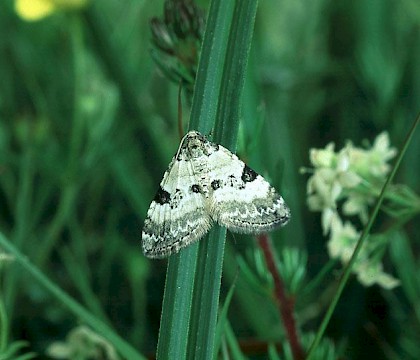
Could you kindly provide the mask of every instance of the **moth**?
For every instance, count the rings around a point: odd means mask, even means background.
[[[163,258],[175,253],[204,236],[215,223],[225,227],[233,232],[255,234],[269,231],[286,224],[290,218],[290,211],[284,200],[269,183],[226,148],[210,141],[197,131],[190,131],[182,139],[178,149],[163,177],[158,190],[147,213],[142,233],[142,246],[144,254],[151,258]]]

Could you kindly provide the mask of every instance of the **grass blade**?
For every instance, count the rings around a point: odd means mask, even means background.
[[[36,267],[14,246],[0,233],[0,245],[11,254],[15,257],[16,261],[46,289],[51,294],[56,298],[73,313],[97,332],[113,344],[124,358],[136,360],[141,360],[146,359],[141,355],[135,349],[103,322],[94,316],[56,285],[48,278]]]
[[[253,0],[236,1],[229,36],[229,43],[224,66],[221,91],[219,96],[220,100],[217,111],[216,125],[214,131],[214,141],[224,145],[234,152],[236,148],[237,135],[239,123],[240,108],[245,79],[245,73],[250,49],[257,6],[257,1]],[[223,259],[226,230],[217,227],[210,232],[209,237],[202,241],[200,247],[193,306],[189,348],[188,352],[189,358],[202,359],[212,359],[214,355],[215,338]]]
[[[198,244],[194,244],[177,254],[170,257],[168,265],[157,352],[157,358],[162,359],[186,359],[187,349],[190,316],[196,263],[197,259]],[[196,129],[205,134],[209,134],[213,127],[221,84],[223,64],[225,56],[227,44],[226,34],[231,21],[233,10],[232,2],[225,2],[221,0],[214,0],[211,5],[202,47],[195,88],[191,114],[190,129]]]

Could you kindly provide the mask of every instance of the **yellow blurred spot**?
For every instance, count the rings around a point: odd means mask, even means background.
[[[41,19],[50,15],[54,12],[60,9],[69,9],[80,8],[84,6],[89,0],[15,0],[15,9],[18,15],[25,20],[30,21],[36,21]]]
[[[55,11],[57,7],[53,1],[49,0],[15,0],[15,9],[18,15],[25,20],[30,21],[36,21],[41,19],[49,15]]]

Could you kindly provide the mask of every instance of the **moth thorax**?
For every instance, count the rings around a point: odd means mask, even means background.
[[[200,157],[204,155],[204,148],[202,143],[197,139],[193,139],[188,145],[188,155],[190,158],[191,159],[195,159]]]

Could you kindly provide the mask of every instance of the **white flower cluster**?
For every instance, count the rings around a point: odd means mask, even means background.
[[[308,205],[311,211],[318,211],[322,213],[322,226],[324,234],[329,236],[328,248],[329,254],[332,258],[340,259],[342,263],[348,263],[352,253],[361,234],[349,220],[344,222],[340,216],[358,216],[362,225],[366,223],[368,218],[368,209],[373,203],[380,191],[390,170],[389,160],[396,156],[396,150],[390,147],[388,134],[384,132],[377,136],[372,147],[368,149],[356,148],[350,141],[341,151],[335,152],[333,143],[328,144],[325,149],[310,149],[310,160],[314,169],[304,169],[303,172],[312,172],[307,184]],[[389,289],[398,285],[400,281],[383,272],[381,258],[377,253],[383,254],[383,242],[373,240],[379,238],[370,236],[361,251],[353,269],[361,283],[366,286],[376,284]]]
[[[97,359],[120,360],[120,358],[112,344],[107,340],[88,327],[83,325],[80,325],[70,331],[67,336],[65,341],[56,341],[49,345],[47,349],[47,355],[52,358],[57,359]]]

